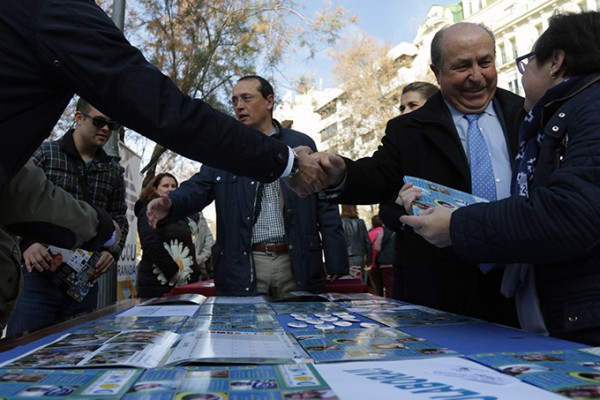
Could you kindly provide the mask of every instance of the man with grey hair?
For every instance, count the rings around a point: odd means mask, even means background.
[[[495,66],[495,41],[492,33],[485,27],[470,23],[459,23],[438,31],[433,40],[431,49],[432,69],[441,88],[424,106],[409,114],[399,116],[389,121],[380,147],[372,156],[355,161],[326,153],[314,154],[328,175],[328,197],[344,204],[367,204],[394,201],[402,184],[403,175],[413,175],[464,191],[482,195],[480,187],[483,183],[485,195],[491,198],[504,198],[510,194],[511,162],[517,150],[518,128],[523,117],[523,99],[507,91],[497,88],[497,74]],[[517,326],[517,321],[513,303],[499,294],[503,268],[467,264],[456,257],[451,249],[436,249],[408,227],[404,230],[403,257],[401,261],[400,289],[395,298],[451,312]],[[411,202],[420,195],[415,187],[405,186],[401,196],[406,213],[412,214]],[[306,187],[296,187],[299,193],[311,191]]]

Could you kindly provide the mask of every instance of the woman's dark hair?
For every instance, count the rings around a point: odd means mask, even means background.
[[[153,199],[158,197],[155,192],[155,189],[159,186],[161,181],[164,177],[168,177],[172,178],[175,182],[178,187],[178,182],[176,178],[172,174],[164,172],[166,173],[160,173],[155,176],[151,180],[141,191],[139,198],[140,202],[147,203]]]
[[[375,214],[376,215],[373,215],[371,219],[372,227],[373,228],[382,227],[383,225],[380,219],[379,215]]]
[[[555,50],[563,50],[565,55],[563,67],[565,76],[570,76],[588,74],[600,71],[600,12],[584,12],[582,13],[567,13],[554,15],[549,20],[549,27],[540,37],[537,41],[535,47],[536,62],[540,65],[545,63],[552,57]]]

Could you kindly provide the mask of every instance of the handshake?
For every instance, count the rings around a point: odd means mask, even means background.
[[[345,176],[346,168],[344,160],[339,156],[331,153],[313,152],[308,146],[299,146],[293,149],[297,154],[299,158],[299,170],[292,176],[285,177],[284,180],[289,187],[299,196],[303,198],[320,191],[328,187],[334,187],[343,182]]]
[[[299,167],[297,172],[291,176],[282,178],[290,188],[299,196],[303,198],[320,191],[328,187],[336,187],[345,179],[346,167],[344,160],[339,156],[329,153],[312,152],[311,148],[304,146],[299,146],[294,149],[299,159]],[[158,222],[168,217],[171,211],[172,205],[170,198],[166,196],[153,199],[148,203],[146,213],[149,225],[153,228],[157,227]]]

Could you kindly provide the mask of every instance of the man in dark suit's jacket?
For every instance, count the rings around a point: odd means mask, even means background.
[[[326,164],[336,156],[325,155],[324,169],[332,176],[337,173],[338,178],[330,181],[337,185],[344,178],[342,189],[331,192],[329,197],[342,204],[370,204],[395,200],[402,185],[402,176],[411,175],[426,179],[467,192],[471,192],[471,177],[468,159],[447,102],[462,113],[478,113],[486,109],[491,101],[505,138],[509,163],[513,160],[517,150],[518,128],[524,115],[522,98],[507,91],[495,88],[497,76],[494,66],[493,42],[490,33],[473,24],[459,24],[449,28],[438,40],[444,60],[438,60],[432,42],[432,66],[441,89],[420,109],[389,121],[380,147],[372,156],[355,161],[344,159],[344,168],[338,158],[337,164]],[[439,249],[428,243],[409,228],[405,228],[404,235],[402,265],[395,277],[396,298],[414,303],[506,324],[517,325],[513,301],[506,299],[499,293],[503,269],[498,267],[485,276],[476,265],[465,263],[456,257],[451,248]],[[481,88],[481,96],[474,98],[468,92],[468,88]],[[397,217],[383,222],[394,230],[393,222],[399,223]]]
[[[414,303],[423,304],[435,308],[505,323],[513,323],[514,307],[511,301],[502,297],[499,290],[503,269],[498,267],[484,276],[475,265],[465,263],[455,256],[451,248],[441,249],[429,244],[411,229],[403,229],[403,256],[394,276],[394,293],[396,298]],[[416,176],[446,185],[467,192],[471,192],[471,184],[469,166],[454,124],[440,91],[421,108],[410,114],[392,119],[387,125],[385,142],[393,142],[397,152],[393,158],[399,161],[404,175]],[[500,116],[511,158],[515,155],[517,144],[517,122],[522,109],[523,99],[501,89],[497,89],[493,101],[494,107]],[[395,230],[400,228],[399,216],[381,213],[383,223]],[[352,196],[352,190],[349,186],[343,196]]]

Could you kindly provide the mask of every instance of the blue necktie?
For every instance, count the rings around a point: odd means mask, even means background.
[[[496,200],[496,189],[493,168],[487,145],[477,122],[481,114],[468,114],[464,116],[469,122],[467,133],[468,149],[468,154],[470,162],[472,193],[477,196],[484,198],[490,201]]]
[[[464,116],[468,121],[467,139],[468,145],[468,153],[470,164],[472,191],[474,195],[491,201],[496,200],[496,188],[493,168],[488,148],[482,133],[478,125],[478,120],[481,114],[468,114]],[[486,274],[494,268],[494,264],[477,264],[482,273]]]

